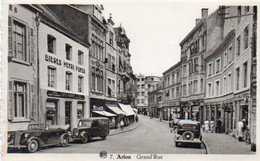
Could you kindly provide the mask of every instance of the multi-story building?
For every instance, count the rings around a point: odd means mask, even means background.
[[[157,87],[152,91],[148,93],[148,108],[153,117],[157,118],[161,118],[162,120],[162,112],[161,112],[163,105],[163,92],[162,83],[161,82],[159,86],[158,87],[157,89]]]
[[[40,87],[40,111],[41,115],[39,118],[39,122],[51,125],[68,125],[72,128],[77,127],[77,120],[81,118],[86,118],[90,116],[89,105],[89,76],[88,72],[89,68],[89,45],[82,42],[75,33],[74,31],[67,27],[67,25],[63,22],[47,7],[43,5],[38,5],[36,6],[42,10],[40,25],[39,26],[39,49],[39,53]]]
[[[133,104],[133,103],[135,99],[135,76],[133,73],[132,67],[130,63],[130,61],[131,55],[129,51],[129,47],[130,39],[127,37],[125,29],[120,25],[119,27],[115,27],[114,30],[115,35],[115,39],[117,46],[117,55],[116,59],[117,63],[116,65],[117,73],[117,96],[118,102],[128,104]]]
[[[38,83],[39,79],[38,60],[37,62],[38,56],[38,38],[39,16],[42,11],[31,5],[13,5],[9,5],[8,22],[8,79],[9,83],[8,90],[9,91],[8,98],[8,131],[21,130],[27,129],[29,123],[37,123],[39,114],[38,107],[38,94],[39,90]]]
[[[243,119],[248,123],[248,126],[252,131],[255,118],[252,97],[251,91],[254,90],[250,83],[252,71],[252,61],[256,56],[254,49],[255,47],[253,41],[254,27],[255,23],[254,19],[255,15],[255,11],[253,6],[220,6],[219,11],[224,14],[220,14],[219,20],[223,25],[221,30],[217,29],[213,31],[209,32],[210,37],[218,37],[216,41],[207,42],[213,46],[217,44],[217,49],[211,51],[207,50],[206,60],[207,68],[206,93],[205,103],[209,106],[209,115],[207,119],[215,121],[219,119],[222,121],[223,127],[223,132],[227,133],[236,130],[236,124]],[[219,46],[218,42],[220,39],[222,41]],[[256,135],[253,131],[252,135]]]
[[[136,90],[137,95],[136,100],[136,104],[138,111],[138,113],[142,113],[146,115],[147,115],[149,111],[148,110],[148,96],[149,92],[155,91],[154,90],[159,88],[159,85],[161,81],[161,77],[155,76],[145,76],[141,74],[140,74],[136,76],[137,78],[137,92]]]
[[[181,112],[182,110],[181,118],[189,119],[193,119],[203,121],[200,119],[203,114],[204,98],[204,87],[205,79],[204,72],[205,74],[204,61],[204,55],[206,50],[207,34],[207,26],[206,22],[208,15],[208,9],[202,8],[202,15],[201,19],[196,19],[196,25],[188,35],[180,42],[181,50],[181,66],[182,70],[181,77]]]
[[[181,62],[179,62],[177,63],[168,69],[164,72],[163,73],[164,86],[163,91],[163,108],[162,112],[163,116],[163,119],[168,120],[170,120],[174,118],[180,118],[181,116],[180,100],[181,92]],[[184,87],[186,93],[186,88],[184,84],[183,88]]]

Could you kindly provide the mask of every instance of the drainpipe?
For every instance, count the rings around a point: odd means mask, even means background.
[[[40,66],[39,68],[40,63],[39,56],[39,33],[40,17],[39,13],[38,11],[36,15],[36,19],[37,35],[37,54],[36,52],[37,56],[37,106],[38,104],[37,111],[37,118],[36,122],[39,123],[41,123],[40,112],[41,103],[40,102],[40,77],[39,73],[40,69],[39,70]]]

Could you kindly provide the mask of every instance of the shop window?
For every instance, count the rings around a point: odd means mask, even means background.
[[[85,118],[84,117],[84,104],[82,103],[78,103],[77,106],[77,119]]]
[[[68,60],[72,60],[72,46],[68,44],[65,45],[66,55],[66,59]]]
[[[54,36],[50,35],[48,35],[47,38],[48,52],[54,54],[55,54],[56,50],[56,38]]]
[[[50,101],[50,100],[46,102],[46,109],[47,113],[46,115],[47,119],[46,120],[47,124],[52,125],[56,125],[58,124],[57,111],[57,102],[55,101]]]
[[[84,53],[83,52],[79,50],[78,53],[78,64],[80,65],[84,65]]]
[[[27,106],[27,85],[26,83],[18,82],[14,82],[14,117],[27,118],[28,107]]]

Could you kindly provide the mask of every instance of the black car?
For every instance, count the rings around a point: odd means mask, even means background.
[[[83,144],[84,143],[87,143],[91,138],[96,137],[100,137],[104,140],[109,133],[109,119],[104,117],[92,117],[94,118],[90,118],[80,119],[78,123],[78,127],[73,129],[73,133],[72,135],[73,141],[77,140],[81,140]]]
[[[68,145],[69,140],[68,131],[69,126],[55,126],[49,127],[48,125],[44,124],[29,124],[27,130],[18,131],[14,131],[8,132],[8,149],[24,149],[28,151],[26,152],[35,152],[39,150],[39,148],[54,145],[59,145],[63,147]]]
[[[200,126],[200,122],[189,120],[180,120],[178,123],[176,132],[175,137],[175,146],[178,147],[180,143],[181,144],[189,143],[194,144],[199,144],[199,146],[202,142],[202,138]]]

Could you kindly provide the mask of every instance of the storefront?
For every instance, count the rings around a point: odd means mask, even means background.
[[[109,112],[116,114],[115,124],[115,128],[118,128],[120,125],[120,120],[125,118],[126,114],[126,113],[121,110],[118,106],[119,105],[113,104],[106,104],[107,110]]]
[[[124,121],[125,125],[128,125],[134,122],[135,121],[135,117],[136,115],[132,108],[129,104],[123,104],[119,103],[119,105],[121,109],[126,115],[125,114],[125,119]]]

